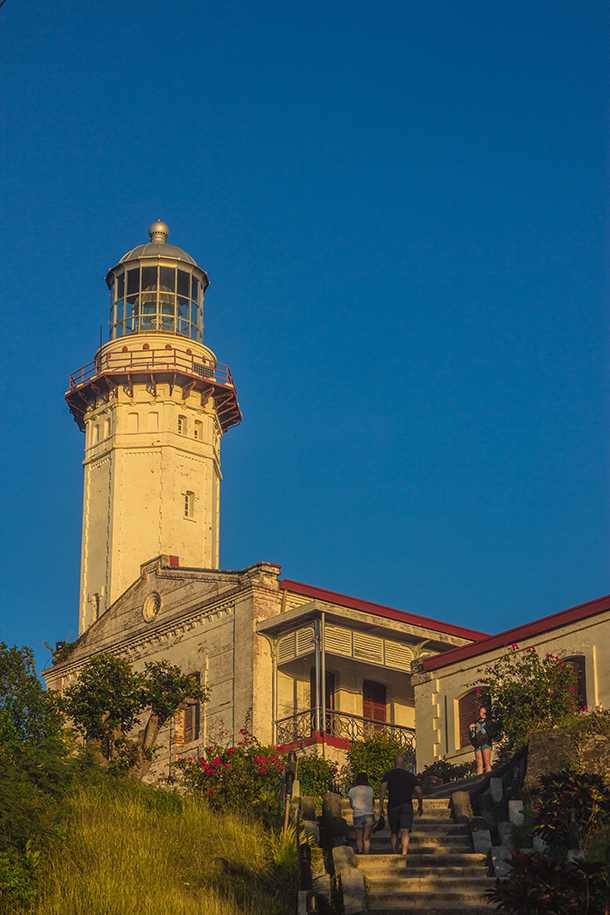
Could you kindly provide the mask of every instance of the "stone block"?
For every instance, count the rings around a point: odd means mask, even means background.
[[[293,782],[292,791],[292,797],[296,799],[300,797],[300,783],[298,779],[294,779],[296,780]]]
[[[356,868],[356,861],[354,849],[350,846],[344,846],[342,847],[337,847],[332,849],[332,854],[335,873],[343,875],[344,873]]]
[[[530,790],[535,789],[541,776],[557,772],[568,766],[576,757],[576,749],[572,741],[569,729],[565,728],[557,728],[552,730],[532,731],[529,737],[528,749],[527,770],[524,782],[526,788]]]
[[[303,830],[305,834],[313,840],[316,844],[320,845],[320,828],[317,820],[303,820]]]
[[[491,848],[491,856],[495,877],[504,877],[508,875],[512,869],[509,862],[512,860],[510,849],[508,846],[495,846]]]
[[[567,853],[567,862],[573,862],[580,859],[584,859],[584,852],[580,849],[570,849]]]
[[[503,799],[504,793],[502,781],[500,778],[491,778],[490,781],[490,788],[489,788],[492,800],[494,804],[500,803]]]
[[[509,821],[498,822],[497,828],[501,846],[511,846],[514,844],[514,840],[513,836],[514,828],[513,824]]]
[[[333,816],[325,819],[326,837],[329,846],[333,848],[347,844],[348,831],[347,822],[345,819],[339,816]]]
[[[480,829],[472,834],[472,839],[474,851],[477,854],[488,854],[492,847],[491,832],[487,829]]]
[[[455,821],[459,823],[465,823],[469,821],[472,816],[472,812],[469,793],[464,791],[457,791],[452,793],[451,798],[451,805],[453,809],[453,816]]]
[[[364,876],[362,871],[355,869],[341,873],[341,885],[343,896],[344,915],[366,915],[367,911],[367,903]]]
[[[538,836],[534,836],[533,841],[533,847],[534,851],[544,854],[548,850],[548,845],[542,837]]]
[[[523,801],[519,800],[509,800],[508,805],[509,820],[516,826],[520,826],[524,824],[523,805]]]
[[[340,795],[328,791],[323,797],[323,815],[325,819],[341,816],[341,799]]]
[[[316,811],[315,798],[309,797],[300,797],[301,817],[305,820],[311,821],[316,820]]]

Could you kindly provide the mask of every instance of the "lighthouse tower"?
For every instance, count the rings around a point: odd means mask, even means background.
[[[242,421],[231,373],[203,343],[203,299],[209,282],[206,273],[181,249],[167,243],[169,231],[165,222],[154,222],[149,229],[150,241],[128,252],[105,278],[110,291],[110,340],[97,351],[94,361],[72,374],[66,400],[79,427],[85,434],[84,489],[79,630],[82,634],[140,574],[140,564],[162,553],[177,557],[181,566],[217,569],[219,562],[219,523],[220,439],[226,430]]]

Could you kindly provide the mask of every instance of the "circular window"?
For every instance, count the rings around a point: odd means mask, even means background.
[[[146,599],[143,606],[142,614],[145,621],[149,622],[155,619],[159,612],[161,607],[162,601],[161,595],[156,592],[152,592]]]

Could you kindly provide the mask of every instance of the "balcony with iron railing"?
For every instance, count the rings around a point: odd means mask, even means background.
[[[98,376],[106,373],[117,374],[157,373],[161,372],[180,373],[212,380],[226,386],[234,386],[233,380],[229,367],[219,363],[206,360],[202,357],[181,350],[163,348],[155,349],[144,346],[139,349],[131,349],[127,352],[115,351],[104,353],[95,360],[82,367],[70,375],[69,388],[72,391]]]
[[[375,734],[383,733],[398,739],[408,753],[415,754],[415,730],[407,727],[335,710],[327,709],[324,716],[325,735],[350,742],[369,738]],[[279,745],[288,745],[309,739],[315,735],[316,709],[312,708],[276,721],[276,740]]]

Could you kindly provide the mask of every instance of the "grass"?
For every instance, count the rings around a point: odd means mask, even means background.
[[[36,903],[24,911],[38,915],[207,915],[277,915],[294,910],[294,871],[274,864],[272,845],[265,827],[234,814],[213,814],[202,801],[128,783],[77,786],[72,793],[66,813],[66,837],[40,865],[40,893]]]

